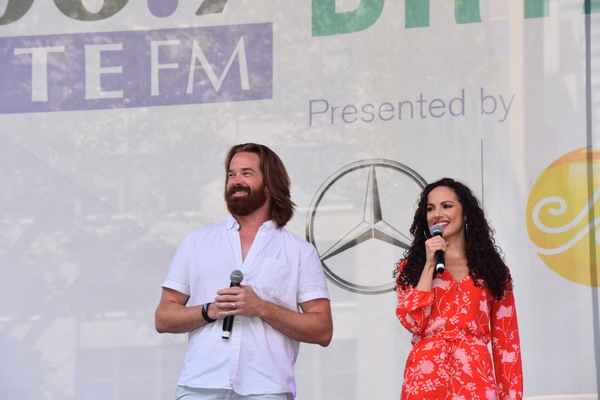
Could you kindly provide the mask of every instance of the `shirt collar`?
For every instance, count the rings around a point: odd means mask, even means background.
[[[233,229],[237,230],[239,229],[239,225],[236,219],[230,214],[226,221],[225,222],[227,231],[228,230],[233,230]]]
[[[276,223],[272,220],[270,220],[263,223],[259,230],[263,230],[267,233],[269,233],[277,229],[278,227]],[[230,214],[228,218],[225,223],[226,225],[226,229],[231,230],[239,230],[239,224],[237,220]]]

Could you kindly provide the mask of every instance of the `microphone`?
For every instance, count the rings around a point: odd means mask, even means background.
[[[226,317],[223,322],[223,329],[222,338],[229,339],[232,330],[234,317],[233,315]],[[234,287],[238,286],[239,288],[241,282],[243,279],[243,273],[238,270],[234,270],[230,275],[230,281],[231,279],[230,287]],[[233,307],[235,307],[235,303],[233,303]]]
[[[437,250],[434,255],[436,267],[435,265],[435,270],[438,274],[444,272],[445,268],[445,253],[441,250]],[[430,229],[430,233],[432,237],[439,236],[443,236],[444,228],[440,225],[435,223]]]

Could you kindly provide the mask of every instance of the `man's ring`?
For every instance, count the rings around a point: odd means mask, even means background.
[[[232,304],[232,309],[235,310],[236,308],[236,304],[234,301]]]

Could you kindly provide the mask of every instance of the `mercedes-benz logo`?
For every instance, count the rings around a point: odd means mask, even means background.
[[[426,185],[426,181],[412,169],[400,163],[384,159],[370,159],[356,162],[343,167],[327,179],[318,190],[309,207],[306,224],[306,237],[317,249],[327,278],[335,284],[351,292],[366,294],[378,294],[394,290],[396,284],[392,278],[393,267],[411,241],[407,233],[412,221],[415,203],[419,194]]]

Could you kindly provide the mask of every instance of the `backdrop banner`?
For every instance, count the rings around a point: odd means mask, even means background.
[[[172,399],[185,354],[187,335],[157,334],[153,318],[171,258],[186,232],[227,218],[223,194],[225,154],[231,145],[247,142],[264,143],[278,153],[288,168],[297,210],[287,229],[315,244],[330,286],[335,333],[330,346],[302,345],[296,368],[299,400],[375,400],[399,398],[411,337],[396,319],[393,271],[411,240],[409,230],[419,192],[428,183],[448,175],[469,185],[480,199],[514,278],[522,347],[526,398],[554,395],[597,397],[600,354],[598,198],[600,187],[600,11],[600,0],[447,0],[314,0],[310,1],[228,0],[0,0],[0,239],[0,398],[8,400]]]

